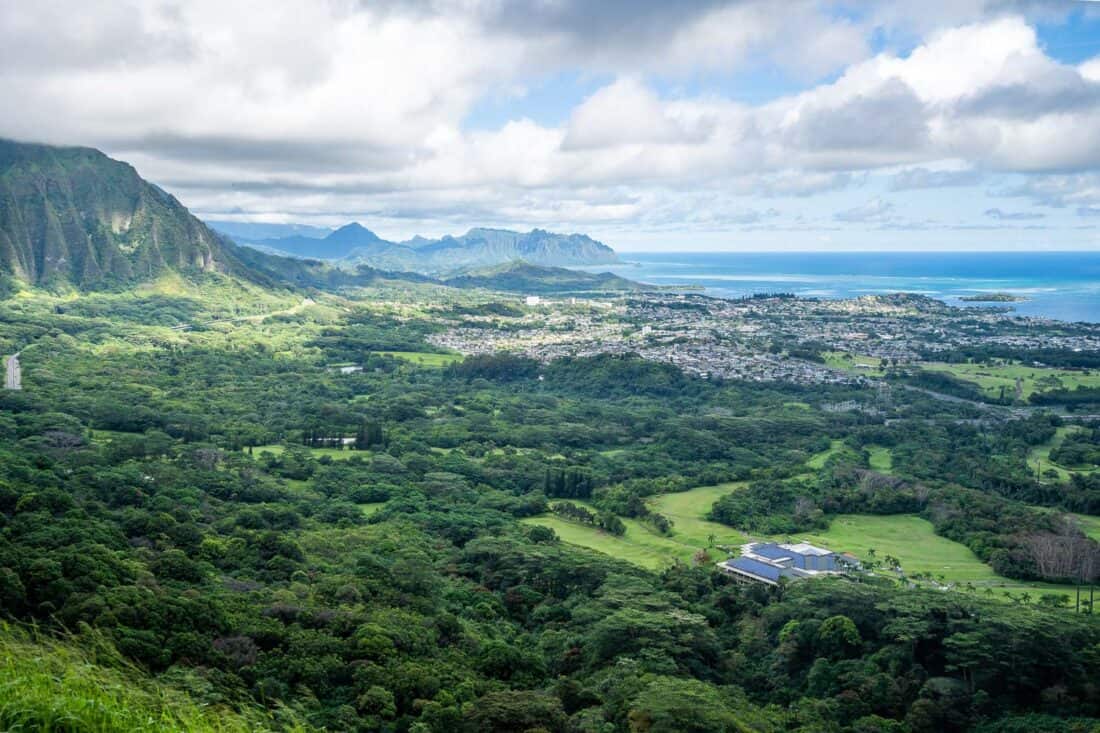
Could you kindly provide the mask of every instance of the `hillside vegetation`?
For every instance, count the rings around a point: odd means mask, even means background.
[[[286,716],[280,719],[247,703],[240,709],[202,704],[174,685],[158,682],[120,656],[103,636],[89,630],[85,638],[56,639],[0,621],[0,729],[14,733],[49,731],[56,733],[114,733],[118,731],[182,733],[229,733],[277,730],[306,730]],[[179,676],[197,684],[199,679],[185,673]]]

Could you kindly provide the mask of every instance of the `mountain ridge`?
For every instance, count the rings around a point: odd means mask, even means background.
[[[58,147],[0,139],[0,270],[33,284],[44,285],[64,281],[79,285],[100,285],[152,277],[167,269],[231,273],[243,270],[233,247],[195,218],[171,195],[141,178],[131,165],[111,159],[96,149],[81,147]]]
[[[519,260],[471,271],[444,279],[442,283],[455,288],[477,288],[531,294],[556,294],[637,291],[647,289],[644,285],[621,277],[609,272],[592,273],[566,268],[547,266]]]
[[[192,277],[210,272],[235,277],[268,287],[338,287],[366,283],[382,274],[369,267],[334,268],[314,259],[278,257],[238,245],[228,237],[209,228],[172,195],[140,176],[134,167],[90,147],[45,145],[0,138],[0,276],[13,278],[41,288],[72,287],[89,290],[115,288],[150,280],[172,270]]]
[[[537,228],[524,232],[477,226],[458,236],[449,235],[436,239],[417,236],[401,242],[386,240],[354,221],[319,239],[301,235],[253,240],[239,239],[241,244],[270,252],[277,252],[299,257],[311,257],[331,261],[341,266],[364,264],[383,269],[412,271],[424,274],[438,275],[521,260],[534,264],[552,267],[616,263],[619,259],[612,248],[584,234],[560,234]]]

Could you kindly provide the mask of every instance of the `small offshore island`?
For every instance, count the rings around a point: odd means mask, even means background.
[[[966,296],[961,296],[959,299],[964,302],[995,303],[1010,303],[1027,302],[1029,298],[1009,293],[998,292],[996,293],[984,293]]]

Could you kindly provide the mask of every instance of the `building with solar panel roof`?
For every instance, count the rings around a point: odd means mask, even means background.
[[[858,560],[851,555],[841,554],[803,542],[790,544],[770,543],[749,543],[741,547],[741,556],[718,563],[719,569],[743,583],[760,583],[768,585],[777,585],[781,579],[795,580],[822,574],[837,574],[859,568]]]

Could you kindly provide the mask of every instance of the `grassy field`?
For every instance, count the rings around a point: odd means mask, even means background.
[[[1061,387],[1073,389],[1079,386],[1100,387],[1100,373],[1088,373],[1049,368],[1033,367],[1016,364],[1001,366],[989,366],[977,364],[951,364],[932,362],[921,365],[924,369],[949,373],[956,377],[976,384],[990,397],[999,398],[1003,386],[1005,397],[1015,398],[1017,378],[1021,380],[1021,397],[1026,401],[1033,393]]]
[[[563,541],[589,548],[649,569],[658,569],[672,564],[676,561],[690,562],[697,551],[709,547],[712,534],[716,545],[737,546],[747,541],[746,536],[732,528],[703,519],[712,504],[723,495],[743,487],[741,483],[699,487],[688,491],[662,495],[652,498],[649,503],[652,509],[670,518],[675,523],[669,535],[662,535],[646,524],[629,518],[622,518],[627,529],[623,536],[617,537],[595,528],[568,521],[551,514],[530,518],[521,521],[552,528]],[[715,562],[723,556],[722,551],[710,549]],[[575,503],[593,508],[586,502]]]
[[[806,466],[811,469],[818,470],[824,468],[825,464],[830,457],[844,449],[843,441],[839,440],[833,440],[829,449],[814,455],[806,462]]]
[[[404,352],[402,351],[380,351],[375,353],[388,356],[429,368],[442,368],[463,359],[462,355],[458,354],[438,353]]]
[[[828,530],[818,533],[802,533],[789,538],[785,536],[771,538],[780,541],[790,539],[803,540],[840,552],[846,551],[866,560],[872,548],[878,561],[889,554],[898,559],[906,574],[929,573],[947,583],[972,584],[981,592],[990,587],[995,594],[1030,592],[1034,601],[1039,594],[1054,592],[1072,596],[1073,588],[1053,584],[1020,582],[998,576],[964,545],[936,535],[930,522],[914,515],[873,516],[869,515],[840,515],[833,518]]]
[[[822,352],[827,366],[856,374],[877,377],[881,376],[885,373],[880,367],[881,362],[879,358],[836,351]]]
[[[385,506],[386,502],[363,503],[358,505],[366,518],[371,516],[380,510]]]
[[[1053,469],[1058,475],[1058,480],[1062,482],[1068,482],[1074,473],[1091,473],[1093,470],[1081,470],[1064,467],[1052,461],[1050,457],[1051,452],[1058,448],[1068,435],[1081,429],[1080,426],[1070,425],[1058,428],[1051,440],[1032,449],[1029,454],[1027,461],[1028,465],[1033,472],[1039,471],[1044,473],[1049,469]],[[1043,480],[1047,480],[1044,475]]]
[[[1034,602],[1042,593],[1058,593],[1072,598],[1073,588],[1053,584],[1020,582],[998,576],[964,545],[936,535],[930,522],[914,515],[873,516],[869,515],[841,515],[833,518],[828,531],[754,539],[803,540],[840,552],[848,552],[867,560],[872,549],[878,561],[888,555],[898,558],[906,574],[928,573],[940,582],[957,584],[960,590],[971,584],[978,593],[1000,595],[1029,592]],[[739,531],[704,519],[713,502],[727,493],[738,490],[744,484],[725,484],[658,496],[650,500],[650,507],[674,520],[674,529],[670,535],[663,536],[637,520],[625,519],[626,533],[619,537],[551,515],[529,518],[522,522],[552,528],[563,541],[595,550],[648,569],[660,569],[676,561],[689,562],[696,551],[709,546],[712,534],[716,545],[739,545],[751,540]],[[1082,525],[1091,536],[1100,536],[1100,518],[1081,516]],[[711,549],[711,555],[716,561],[722,558],[722,551]]]
[[[696,549],[660,535],[639,522],[629,519],[623,519],[627,532],[619,538],[601,530],[562,519],[553,515],[544,515],[520,520],[526,524],[545,526],[554,530],[562,541],[588,548],[651,570],[659,569],[672,564],[677,560],[689,562]]]
[[[869,454],[869,462],[870,468],[884,474],[891,474],[893,465],[893,458],[891,449],[887,447],[870,445],[866,447]]]
[[[1075,518],[1080,522],[1081,528],[1088,536],[1095,540],[1100,541],[1100,517],[1077,514],[1074,514]]]
[[[334,460],[346,460],[353,456],[359,456],[365,459],[369,459],[372,452],[365,450],[354,450],[346,449],[342,450],[335,448],[309,448],[314,458],[320,458],[323,456],[329,456]],[[285,446],[278,444],[267,444],[269,445],[255,446],[252,448],[254,456],[258,458],[262,452],[269,452],[276,456],[281,455],[285,449]]]
[[[709,547],[712,534],[715,539],[714,544],[736,546],[748,541],[745,535],[738,531],[725,525],[703,519],[714,503],[723,496],[744,487],[745,483],[730,483],[713,486],[699,487],[683,492],[671,493],[658,496],[650,500],[649,504],[653,510],[668,517],[674,524],[671,537],[683,543],[698,548]]]

